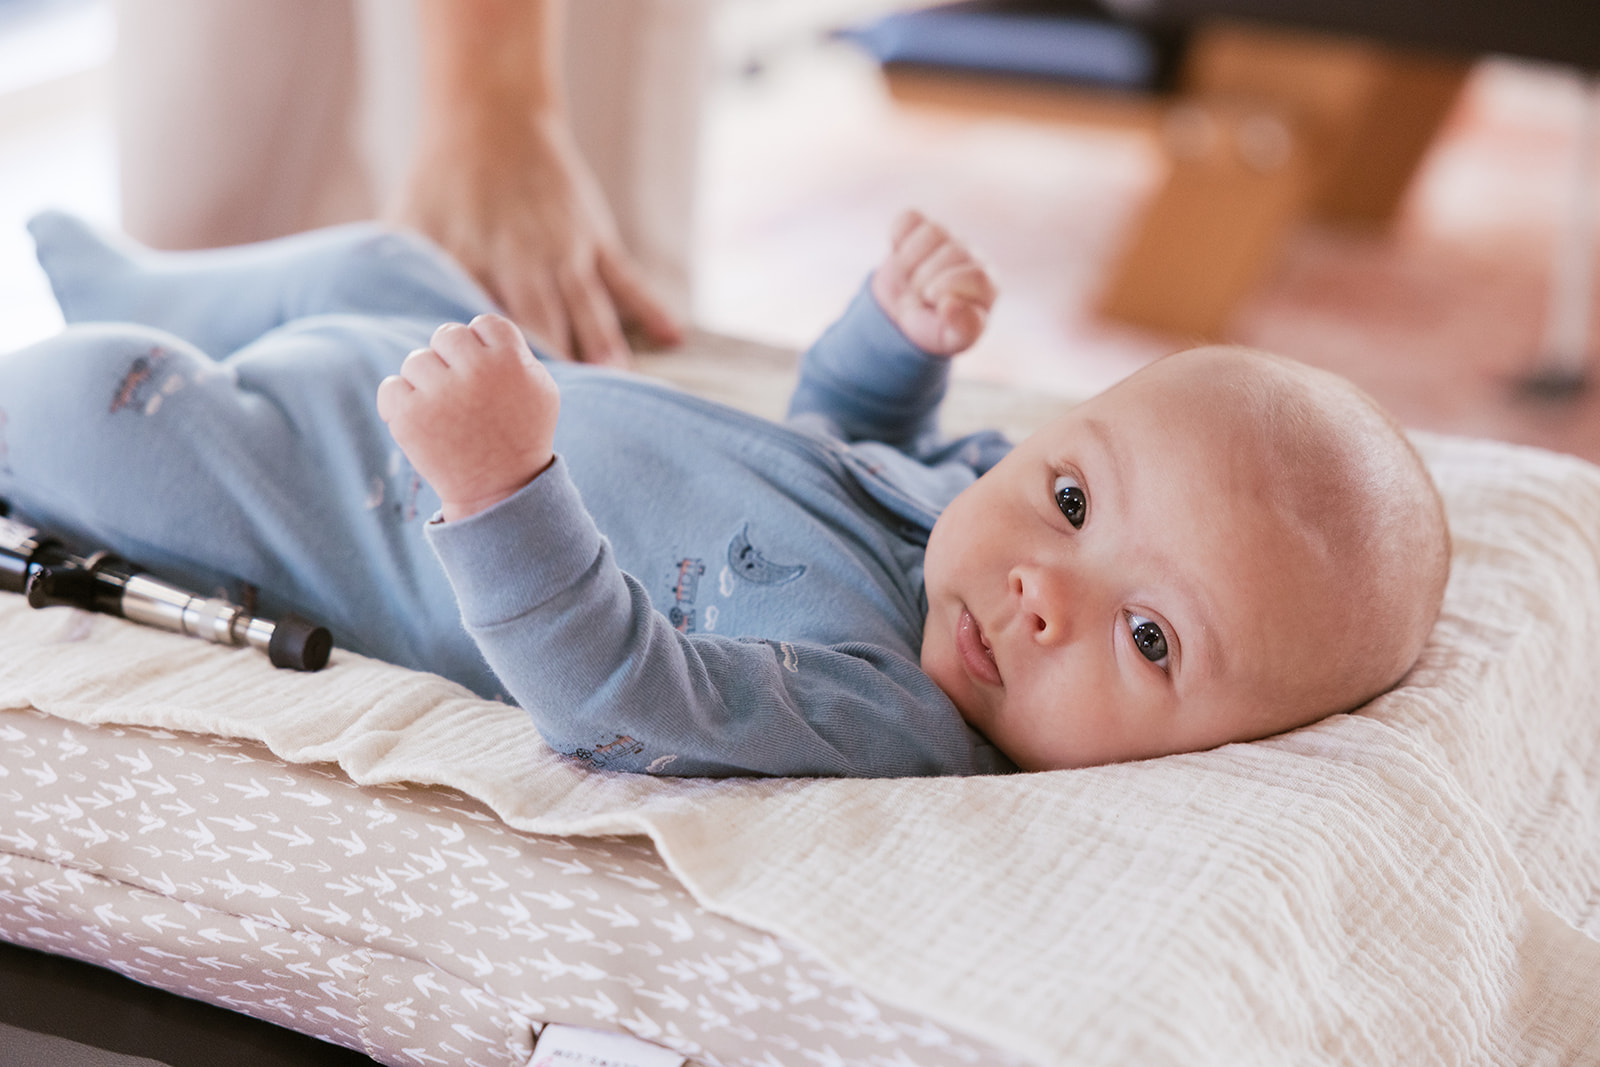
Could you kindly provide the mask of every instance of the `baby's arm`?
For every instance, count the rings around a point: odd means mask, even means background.
[[[859,641],[833,646],[677,631],[636,579],[624,572],[580,497],[563,456],[552,467],[493,511],[468,521],[431,524],[425,529],[454,589],[463,622],[506,691],[529,715],[552,748],[609,769],[693,776],[768,775],[891,776],[984,772],[1009,768],[975,735],[919,666],[915,653]]]
[[[377,408],[409,462],[440,496],[444,521],[453,522],[488,508],[519,491],[551,465],[560,391],[548,372],[533,355],[519,329],[502,315],[486,314],[473,319],[470,325],[446,324],[433,333],[431,347],[411,352],[398,373],[383,380],[377,394]]]
[[[906,212],[893,227],[891,253],[839,319],[807,350],[788,412],[790,419],[850,440],[876,440],[915,451],[937,440],[937,410],[944,396],[951,356],[971,345],[982,329],[995,296],[993,281],[971,252],[917,212]]]
[[[952,356],[968,349],[981,335],[997,294],[993,280],[971,250],[944,229],[914,210],[907,210],[892,226],[890,254],[874,273],[871,286],[872,295],[886,315],[918,347],[931,355]]]

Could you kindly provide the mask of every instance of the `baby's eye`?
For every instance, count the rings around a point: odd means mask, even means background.
[[[1168,656],[1168,645],[1167,640],[1160,626],[1149,618],[1130,612],[1127,617],[1133,640],[1140,653],[1151,662],[1164,667]]]
[[[1086,518],[1087,502],[1086,494],[1073,476],[1063,475],[1056,478],[1054,485],[1054,501],[1067,520],[1075,529],[1081,528]]]

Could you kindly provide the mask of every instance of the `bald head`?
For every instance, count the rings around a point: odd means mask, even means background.
[[[1443,503],[1424,463],[1396,422],[1363,392],[1341,377],[1279,357],[1238,347],[1214,346],[1186,351],[1152,366],[1151,371],[1172,376],[1199,401],[1213,406],[1218,430],[1234,453],[1262,457],[1256,488],[1263,505],[1281,515],[1284,529],[1305,540],[1303,563],[1314,627],[1323,643],[1322,669],[1293,681],[1294,703],[1303,704],[1305,721],[1361,705],[1394,685],[1416,660],[1437,618],[1449,570],[1450,543]]]

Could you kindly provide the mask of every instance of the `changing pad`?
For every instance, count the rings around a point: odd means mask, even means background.
[[[1575,459],[1501,444],[1427,437],[1420,442],[1447,499],[1456,551],[1444,615],[1420,663],[1402,686],[1363,709],[1270,740],[1137,764],[991,779],[688,781],[591,772],[549,753],[518,709],[476,699],[451,683],[338,652],[321,675],[277,673],[262,658],[60,609],[31,614],[16,598],[0,598],[0,707],[83,724],[120,724],[254,740],[286,762],[328,768],[370,788],[410,782],[457,791],[509,828],[544,835],[645,835],[678,883],[705,911],[811,952],[870,999],[978,1041],[974,1057],[1015,1055],[1036,1064],[1526,1063],[1600,1060],[1600,655],[1600,470]],[[490,940],[458,961],[432,960],[500,1010],[516,984],[473,977],[496,963]],[[0,845],[71,876],[72,850],[54,856],[33,833],[34,846]],[[909,1031],[890,1030],[886,1062],[921,1062]],[[26,794],[33,774],[13,760],[0,788]],[[511,880],[515,869],[485,853],[484,874]],[[327,978],[335,986],[366,980],[354,973]]]

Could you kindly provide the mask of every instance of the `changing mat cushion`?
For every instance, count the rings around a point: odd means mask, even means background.
[[[521,831],[561,835],[644,834],[700,907],[813,951],[867,994],[1041,1064],[1456,1063],[1595,1062],[1600,1050],[1600,655],[1600,470],[1573,459],[1486,442],[1422,440],[1450,509],[1456,556],[1444,614],[1420,663],[1403,685],[1362,710],[1266,741],[1111,768],[991,778],[872,781],[689,781],[589,772],[548,752],[517,709],[477,700],[449,683],[339,653],[321,675],[275,673],[258,654],[217,649],[111,620],[0,604],[0,704],[84,723],[120,723],[254,739],[288,762],[332,765],[367,786],[411,782],[460,790]],[[432,959],[470,985],[476,949],[463,943],[465,960]],[[317,908],[340,902],[337,891],[274,885],[275,891],[322,893]],[[31,777],[14,770],[2,787],[25,793]],[[510,881],[514,866],[488,865]]]
[[[997,1054],[911,1013],[878,1004],[803,948],[704,911],[669,873],[646,838],[546,837],[510,830],[480,803],[450,789],[403,784],[358,787],[334,766],[282,762],[257,742],[131,726],[86,726],[23,709],[0,715],[0,938],[106,966],[147,984],[230,1008],[364,1052],[387,1064],[521,1065],[528,1062],[536,1024],[554,1022],[627,1031],[709,1065],[819,1058],[847,1067],[866,1067],[906,1047],[927,1067],[1005,1062]]]

